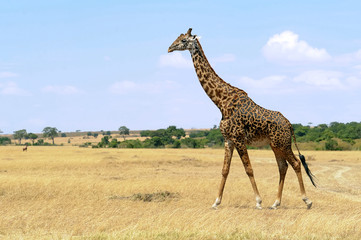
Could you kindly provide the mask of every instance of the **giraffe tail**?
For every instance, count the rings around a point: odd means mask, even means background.
[[[315,181],[316,178],[312,173],[309,168],[305,158],[304,155],[301,154],[298,147],[292,126],[291,127],[291,128],[293,139],[299,155],[299,157],[304,168],[311,181],[315,188],[316,186],[317,188]]]

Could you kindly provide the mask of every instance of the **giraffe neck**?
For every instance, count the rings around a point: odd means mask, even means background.
[[[222,100],[229,98],[231,93],[234,92],[235,87],[232,86],[219,77],[213,69],[207,59],[198,40],[196,40],[195,49],[191,50],[191,54],[195,70],[199,80],[205,92],[216,105],[222,112]]]

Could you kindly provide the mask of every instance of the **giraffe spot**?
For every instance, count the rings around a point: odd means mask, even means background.
[[[216,89],[216,96],[219,98],[221,98],[221,90],[220,89]]]
[[[204,89],[206,92],[207,94],[209,89],[208,85],[207,84],[204,88]]]
[[[204,76],[205,80],[208,80],[209,79],[209,75],[211,74],[205,74]]]

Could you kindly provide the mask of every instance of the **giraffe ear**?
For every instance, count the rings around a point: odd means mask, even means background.
[[[197,40],[201,39],[201,36],[194,35],[193,38],[193,39],[197,39]]]

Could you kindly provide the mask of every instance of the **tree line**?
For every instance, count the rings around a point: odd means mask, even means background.
[[[170,126],[166,129],[140,131],[141,137],[148,137],[144,141],[136,140],[131,140],[119,141],[110,137],[102,138],[101,142],[95,147],[128,148],[193,148],[216,147],[220,147],[224,146],[224,139],[218,127],[216,126],[209,130],[198,130],[190,131],[187,137],[184,129],[174,126]],[[316,126],[312,126],[299,124],[292,124],[297,142],[303,143],[312,142],[319,143],[320,146],[314,150],[346,150],[338,142],[344,142],[352,146],[356,143],[356,139],[361,141],[361,122],[353,122],[347,123],[331,122],[329,125],[325,124],[321,124]],[[361,145],[355,149],[361,150]]]
[[[34,133],[27,133],[26,129],[22,129],[20,130],[14,131],[13,138],[19,141],[17,142],[21,145],[22,138],[23,139],[31,139],[33,145],[44,145],[44,141],[43,139],[39,139],[35,144],[35,140],[39,138],[39,135],[38,135]],[[55,144],[54,139],[59,136],[59,132],[60,132],[57,128],[53,127],[45,127],[42,132],[42,137],[46,138],[50,138],[52,141],[53,145]]]
[[[110,136],[104,136],[101,140],[97,145],[91,146],[94,148],[102,147],[117,148],[193,148],[216,147],[220,147],[223,145],[224,141],[223,137],[219,129],[215,126],[209,130],[196,130],[191,132],[187,138],[186,133],[183,128],[178,128],[175,126],[170,126],[166,129],[150,130],[141,131],[140,134],[141,137],[146,137],[146,139],[142,141],[138,139],[134,140],[130,140],[118,141],[117,139]],[[91,145],[89,142],[87,145]]]
[[[297,136],[297,141],[303,142],[314,141],[318,142],[324,140],[326,140],[334,138],[338,138],[344,141],[352,142],[357,139],[361,139],[361,122],[353,122],[347,123],[331,122],[329,125],[325,124],[321,124],[317,126],[313,127],[309,126],[304,126],[301,124],[293,124],[294,131],[296,138]]]
[[[48,138],[52,140],[52,144],[55,145],[55,138],[59,136],[60,134],[60,137],[67,137],[66,133],[63,133],[56,128],[57,127],[45,127],[42,132],[42,135],[40,136],[38,134],[32,133],[28,133],[26,129],[24,129],[18,130],[13,132],[13,139],[17,140],[19,145],[22,145],[22,141],[23,139],[28,140],[29,138],[32,142],[32,145],[50,145],[49,143],[45,142],[44,143],[44,139],[38,139],[39,137],[46,138]],[[129,130],[126,126],[121,126],[119,129],[119,132],[123,137],[125,141],[125,135],[129,135]],[[0,137],[0,145],[6,145],[11,144],[11,140],[9,137],[1,136]],[[97,138],[99,134],[95,132],[87,132],[86,136],[92,136],[95,138]],[[111,131],[105,131],[101,130],[100,132],[105,136],[109,136],[111,135]],[[80,132],[80,130],[76,130],[76,132]],[[0,129],[0,133],[4,133],[1,131]],[[37,140],[37,142],[34,141]]]
[[[199,130],[189,131],[187,135],[184,129],[171,126],[165,129],[151,130],[140,131],[140,137],[147,137],[142,141],[138,139],[134,140],[127,140],[125,136],[129,135],[130,131],[127,127],[121,126],[118,130],[124,141],[112,138],[110,131],[100,131],[104,135],[97,144],[87,143],[82,146],[91,146],[95,148],[101,148],[105,147],[112,148],[191,148],[222,147],[224,144],[224,140],[219,128],[216,126],[208,130]],[[296,138],[298,143],[307,143],[311,142],[323,145],[319,150],[344,150],[341,143],[343,142],[353,146],[356,142],[361,143],[361,122],[354,122],[346,123],[332,122],[329,124],[320,124],[316,126],[312,126],[299,124],[292,124]],[[27,133],[25,129],[14,131],[13,138],[18,140],[20,145],[22,139],[31,139],[34,145],[45,145],[44,140],[39,138],[37,142],[34,141],[40,136],[33,133]],[[51,127],[45,127],[42,132],[42,137],[51,139],[54,145],[54,138],[60,135],[66,138],[66,133],[61,133],[57,128]],[[11,138],[0,136],[0,145],[11,144]],[[98,137],[98,133],[87,132],[87,136],[91,136]],[[361,150],[361,144],[356,145],[356,149]]]
[[[339,141],[347,143],[352,146],[356,143],[356,140],[361,139],[361,122],[353,122],[347,123],[331,122],[329,125],[325,124],[320,124],[314,127],[308,126],[304,126],[301,124],[293,124],[294,133],[298,142],[324,142],[324,150],[345,150],[340,146]]]

